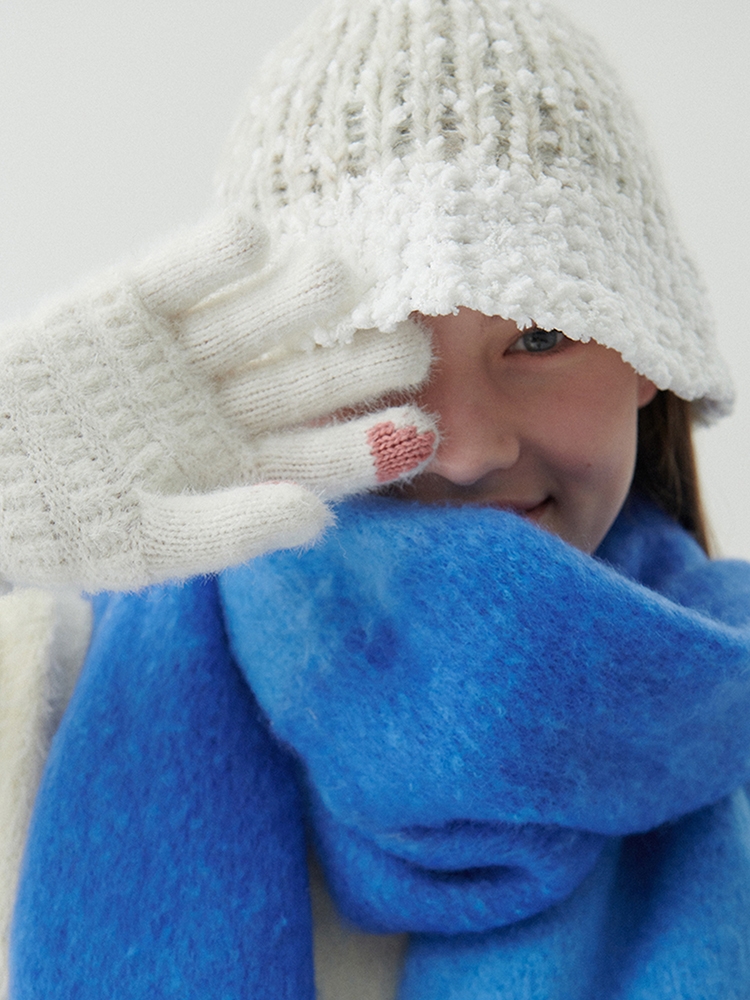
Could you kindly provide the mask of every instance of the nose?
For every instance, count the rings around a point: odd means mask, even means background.
[[[438,417],[442,443],[427,470],[458,486],[472,486],[494,472],[511,468],[518,461],[521,450],[521,419],[502,382],[502,364],[498,369],[498,356],[518,334],[515,324],[498,318],[487,317],[477,311],[460,308],[457,315],[421,318],[430,327],[436,360],[428,383],[420,393],[419,404]]]
[[[484,398],[481,389],[475,382],[471,396],[460,398],[453,392],[436,392],[430,403],[431,411],[438,414],[441,433],[441,442],[437,453],[429,467],[430,471],[459,486],[472,486],[497,471],[510,469],[517,462],[520,452],[520,438],[512,422],[491,399]]]

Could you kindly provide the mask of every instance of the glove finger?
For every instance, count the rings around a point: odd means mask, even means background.
[[[163,496],[145,495],[141,496],[143,555],[152,583],[215,572],[275,549],[294,547],[310,543],[334,518],[320,498],[293,482],[275,482],[223,490],[208,494]]]
[[[185,312],[210,294],[249,275],[262,267],[267,257],[269,242],[267,231],[258,221],[252,220],[237,209],[222,212],[196,227],[179,233],[145,259],[136,269],[134,279],[140,295],[147,308],[162,316],[170,318]]]
[[[263,479],[292,479],[309,487],[327,499],[334,499],[399,480],[410,478],[424,469],[434,454],[439,440],[434,420],[415,407],[405,406],[391,408],[348,421],[287,432],[262,439],[256,447],[254,476]]]
[[[253,369],[223,383],[218,394],[219,405],[226,418],[255,434],[303,423],[335,412],[340,409],[373,402],[387,393],[412,391],[427,377],[431,360],[429,335],[416,324],[405,321],[394,332],[386,334],[376,330],[358,331],[350,343],[287,355],[275,363]]]
[[[318,326],[328,323],[355,305],[353,279],[344,265],[317,252],[309,251],[292,262],[272,267],[223,296],[213,299],[186,315],[180,325],[179,338],[193,360],[210,376],[222,376],[242,368],[272,347],[292,343]]]

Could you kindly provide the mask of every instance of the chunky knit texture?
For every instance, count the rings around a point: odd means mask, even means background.
[[[740,785],[750,777],[750,636],[748,564],[708,561],[694,541],[655,509],[637,506],[623,513],[600,552],[619,572],[506,513],[468,508],[441,509],[372,500],[347,504],[324,545],[300,556],[281,552],[212,580],[99,599],[95,637],[83,675],[52,748],[33,819],[14,923],[14,999],[145,1000],[153,996],[312,998],[312,981],[302,808],[292,775],[302,773],[316,842],[331,889],[343,913],[360,925],[412,932],[400,1000],[551,1000],[744,1000],[750,989],[750,809]],[[271,725],[271,737],[228,651],[230,647]]]
[[[684,251],[640,125],[594,43],[541,0],[326,0],[287,42],[271,53],[233,134],[219,178],[220,198],[259,212],[282,247],[321,227],[343,258],[367,276],[370,289],[335,333],[346,339],[356,327],[391,329],[414,309],[426,315],[446,314],[462,305],[519,322],[558,328],[574,339],[595,339],[615,350],[658,385],[693,401],[703,419],[727,412],[733,396],[730,381],[717,351],[700,280]]]

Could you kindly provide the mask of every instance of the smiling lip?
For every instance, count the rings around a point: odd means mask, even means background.
[[[540,501],[500,501],[494,502],[490,505],[498,509],[512,512],[528,519],[535,520],[542,516],[550,503],[552,498],[549,496]]]

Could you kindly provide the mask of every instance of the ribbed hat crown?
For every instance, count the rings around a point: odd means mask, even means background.
[[[332,335],[346,338],[354,328],[391,328],[415,310],[427,315],[447,314],[461,305],[528,325],[560,329],[573,339],[594,339],[618,351],[637,371],[695,403],[703,420],[728,411],[732,400],[731,382],[717,351],[702,285],[681,243],[639,123],[595,43],[553,8],[537,0],[328,0],[267,60],[232,137],[219,180],[220,197],[261,213],[283,254],[314,230],[362,276],[366,291],[356,309]]]

